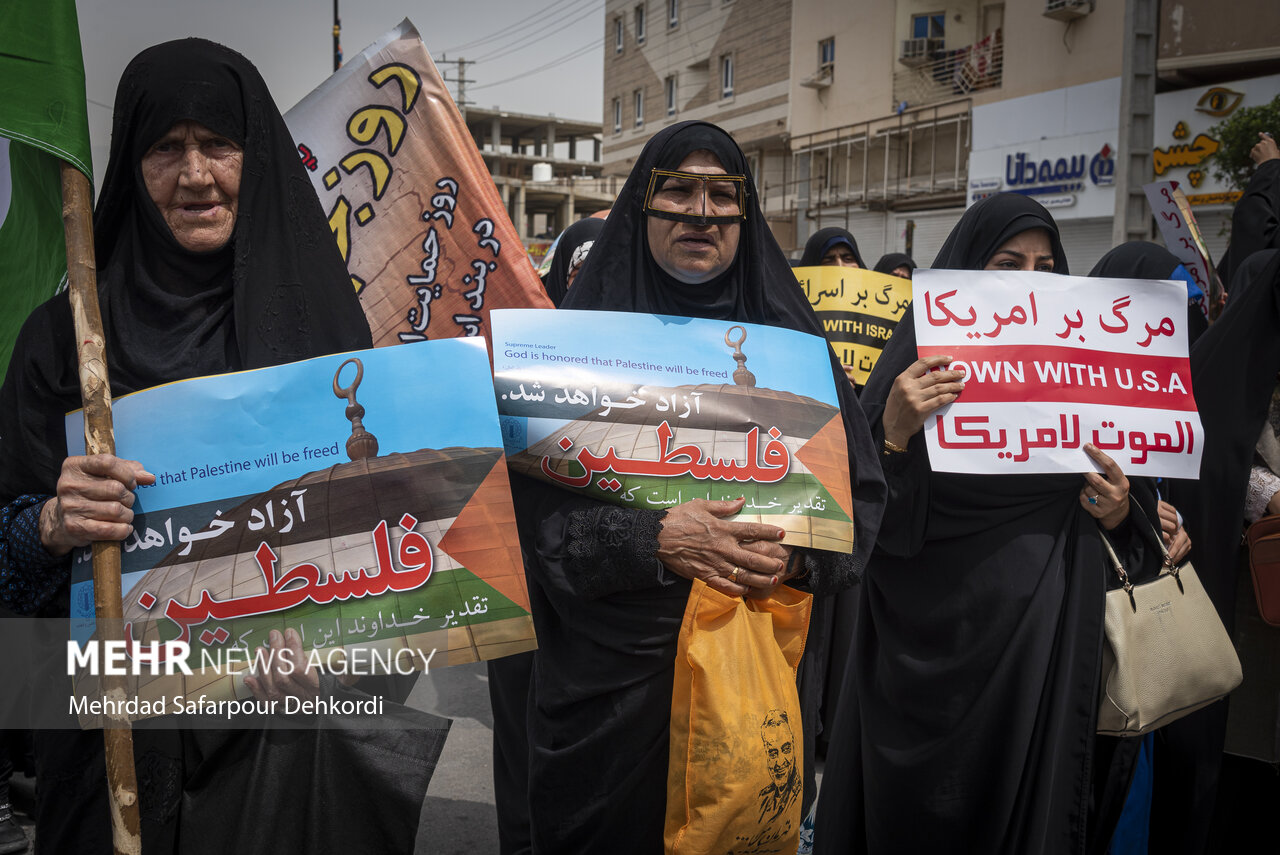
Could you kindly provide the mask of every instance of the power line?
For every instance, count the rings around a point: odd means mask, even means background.
[[[601,46],[599,38],[592,41],[556,59],[537,67],[508,78],[473,87],[474,91],[529,77],[570,61],[584,55]]]
[[[539,26],[532,30],[514,33],[502,44],[493,45],[490,51],[476,58],[476,62],[484,61],[497,56],[505,56],[531,47],[540,46],[536,37],[550,30],[563,28],[565,23],[583,17],[591,12],[600,0],[576,0],[578,6],[571,6],[562,10],[554,16],[542,22]],[[508,49],[517,44],[520,46],[513,49]]]
[[[460,45],[449,48],[442,53],[446,53],[469,48],[500,38],[504,38],[511,33],[516,31],[526,24],[540,17],[556,7],[568,2],[576,2],[576,0],[554,0],[549,5],[536,11],[525,18],[501,28],[493,33]]]

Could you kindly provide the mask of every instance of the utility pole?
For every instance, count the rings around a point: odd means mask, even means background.
[[[455,65],[455,77],[451,78],[442,72],[442,77],[446,83],[456,83],[456,103],[464,119],[466,114],[466,109],[470,102],[466,98],[466,84],[474,81],[465,77],[465,69],[469,63],[463,58],[448,60],[443,53],[436,62],[438,66]]]
[[[1133,240],[1148,240],[1151,236],[1151,214],[1142,186],[1152,179],[1151,153],[1154,142],[1154,115],[1158,14],[1158,0],[1127,0],[1125,7],[1118,150],[1116,155],[1115,198],[1112,244],[1116,245]]]
[[[343,59],[343,55],[340,42],[341,26],[339,11],[339,0],[334,0],[333,7],[333,69],[335,72],[341,68]]]

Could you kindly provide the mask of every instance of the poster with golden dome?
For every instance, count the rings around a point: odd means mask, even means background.
[[[140,460],[157,482],[138,489],[133,534],[122,543],[125,664],[136,706],[129,718],[176,712],[209,712],[217,703],[251,699],[243,677],[269,653],[268,634],[293,629],[309,659],[335,674],[405,673],[505,656],[536,646],[484,341],[457,338],[327,356],[285,365],[174,383],[120,398],[113,405],[119,457]],[[91,563],[84,549],[73,561],[71,637],[84,645],[95,633]],[[134,668],[149,655],[181,655],[187,667]],[[83,667],[76,693],[90,698],[98,694],[96,679]],[[67,436],[83,437],[78,413],[68,416]]]
[[[596,499],[631,507],[661,509],[693,499],[746,499],[744,511],[734,519],[778,525],[787,544],[851,553],[854,536],[848,451],[826,340],[790,330],[753,324],[628,313],[505,309],[493,312],[494,385],[510,469]]]

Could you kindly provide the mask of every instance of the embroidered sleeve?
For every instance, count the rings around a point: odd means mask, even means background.
[[[594,599],[614,593],[670,584],[673,580],[669,578],[657,557],[658,535],[665,512],[605,505],[573,510],[568,517],[567,528],[566,571],[574,578],[574,586],[582,597]]]
[[[1254,465],[1251,470],[1248,485],[1245,507],[1245,521],[1251,524],[1267,514],[1267,505],[1275,494],[1280,491],[1280,478],[1264,466]]]
[[[21,495],[0,510],[0,603],[19,614],[31,614],[51,599],[56,590],[68,579],[71,561],[50,555],[41,542],[39,532],[39,518],[42,507],[50,495]]]

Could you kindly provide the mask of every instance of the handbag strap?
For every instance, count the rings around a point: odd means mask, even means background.
[[[1173,565],[1170,556],[1162,538],[1156,530],[1140,504],[1136,502],[1130,496],[1130,519],[1136,515],[1141,518],[1143,524],[1139,528],[1141,532],[1156,543],[1163,558],[1162,565],[1175,579],[1180,592],[1183,592],[1183,584],[1178,575],[1180,567]],[[1133,593],[1133,585],[1116,552],[1109,536],[1099,521],[1098,528],[1105,549],[1124,590],[1129,598],[1131,606],[1136,613],[1136,603]]]

